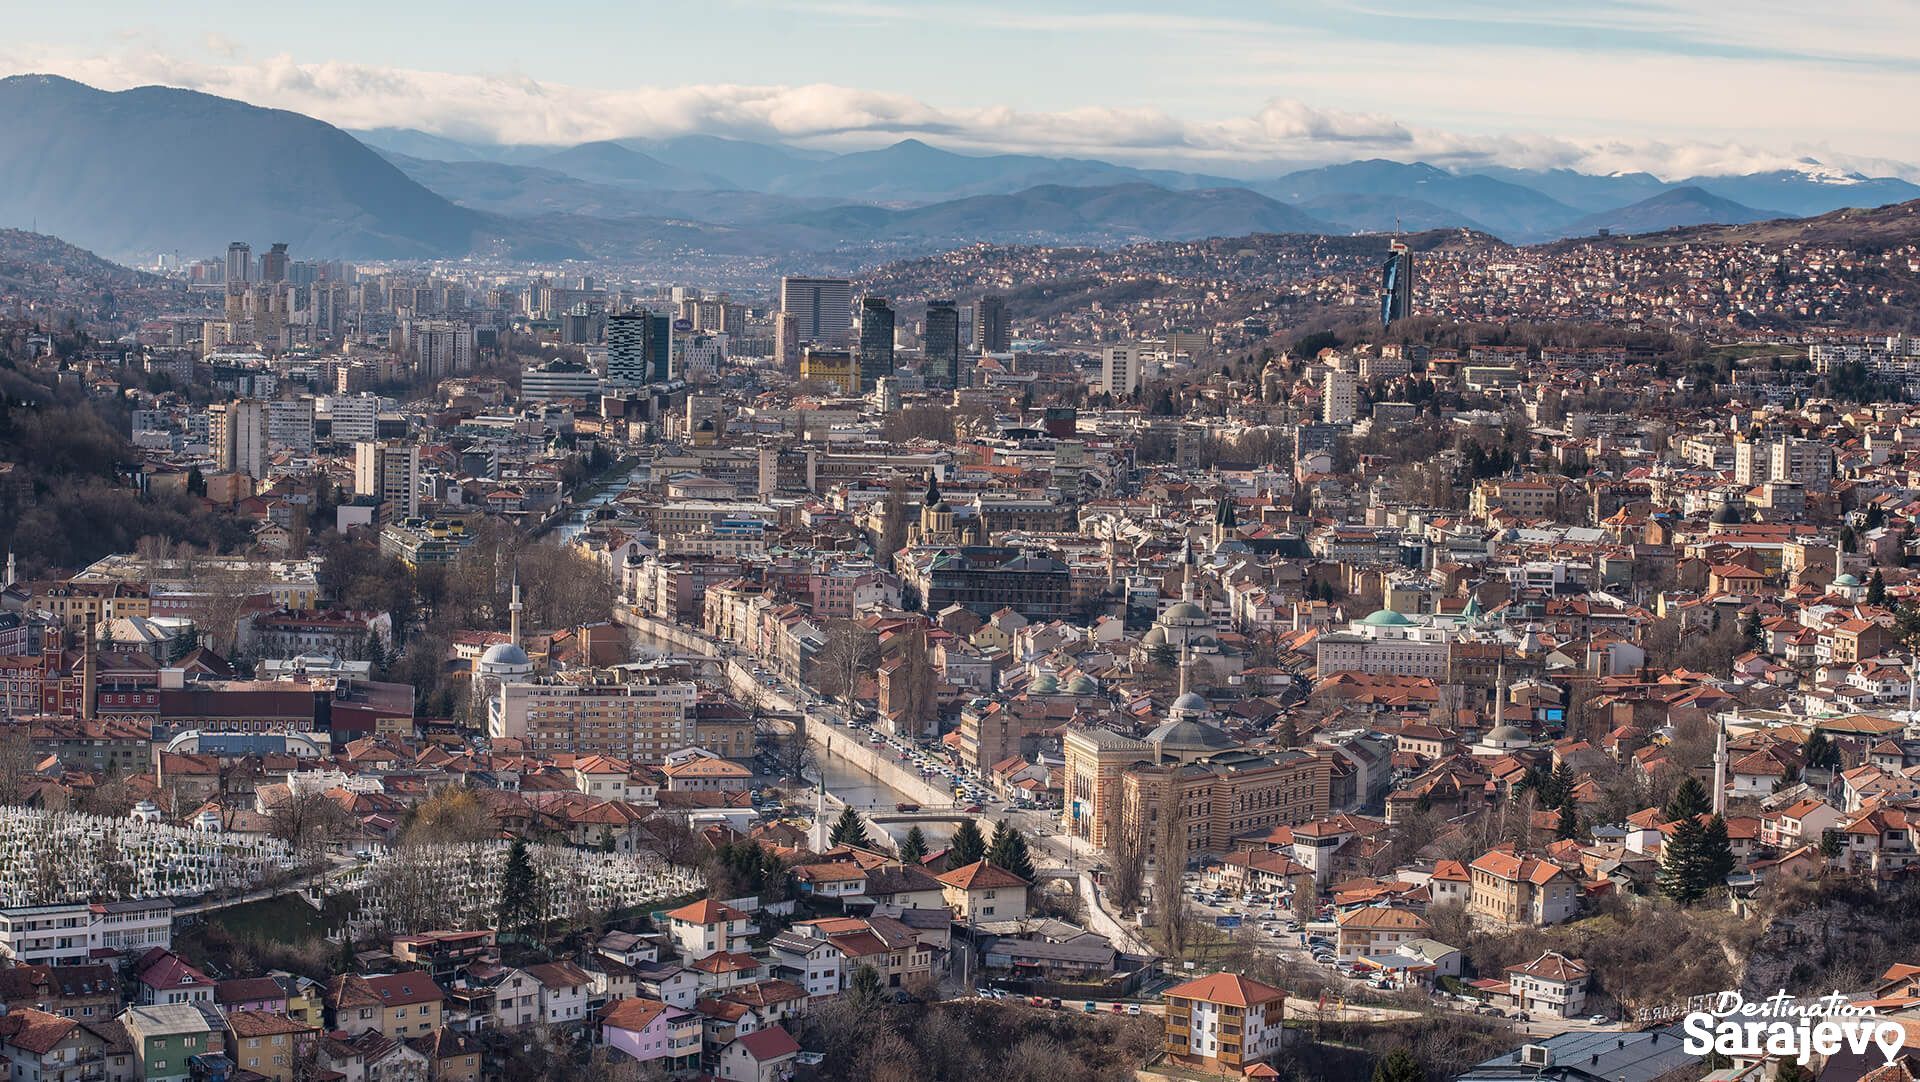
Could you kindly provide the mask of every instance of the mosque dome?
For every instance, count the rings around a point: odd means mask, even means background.
[[[1496,726],[1487,732],[1482,743],[1488,746],[1507,748],[1526,746],[1531,743],[1531,737],[1525,730],[1514,724],[1509,723]]]
[[[1360,622],[1368,626],[1379,627],[1398,627],[1411,626],[1414,622],[1403,614],[1387,609],[1379,609],[1366,617]]]
[[[1163,621],[1205,621],[1209,620],[1207,613],[1195,602],[1183,600],[1174,604],[1167,609],[1163,617]]]
[[[521,647],[512,643],[502,642],[490,646],[481,656],[481,665],[491,667],[531,666],[531,662],[529,657]]]
[[[1230,750],[1236,746],[1228,736],[1215,726],[1188,718],[1169,720],[1152,731],[1147,738],[1148,742],[1160,749],[1161,753],[1196,753],[1209,754]]]

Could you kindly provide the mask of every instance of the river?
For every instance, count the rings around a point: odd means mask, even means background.
[[[824,775],[827,792],[841,800],[860,808],[884,811],[911,798],[889,787],[850,762],[837,756],[816,755],[815,778]],[[938,822],[915,823],[882,824],[896,840],[903,839],[912,826],[919,825],[932,850],[945,846],[957,824]],[[795,801],[799,806],[810,810],[811,798],[802,798]]]

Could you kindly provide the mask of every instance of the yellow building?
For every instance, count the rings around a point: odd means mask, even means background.
[[[858,394],[859,379],[858,372],[851,352],[846,350],[823,350],[808,348],[802,354],[800,365],[800,378],[802,382],[825,383],[835,385],[845,394]]]
[[[1121,819],[1122,776],[1129,766],[1148,758],[1146,743],[1103,728],[1071,729],[1063,737],[1064,794],[1061,825],[1070,835],[1088,840],[1095,847],[1106,848],[1113,844]]]

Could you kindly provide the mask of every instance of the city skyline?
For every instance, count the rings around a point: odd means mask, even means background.
[[[1298,165],[1373,157],[1465,167],[1493,164],[1603,172],[1643,169],[1665,177],[1785,168],[1804,157],[1868,173],[1920,177],[1920,140],[1882,106],[1920,91],[1920,13],[1882,0],[1838,4],[1813,27],[1782,3],[1747,5],[1736,20],[1693,0],[1591,3],[1544,13],[1504,0],[1458,0],[1410,15],[1353,3],[1313,6],[1204,3],[1174,14],[1138,4],[930,5],[739,0],[723,9],[647,8],[633,28],[693,42],[724,25],[726,49],[659,50],[636,68],[624,35],[599,32],[609,21],[632,20],[627,10],[589,2],[541,35],[506,31],[514,12],[484,8],[459,12],[468,33],[447,35],[444,10],[378,11],[382,34],[366,35],[351,3],[315,26],[213,3],[195,31],[157,23],[131,3],[97,3],[85,18],[22,12],[12,44],[0,48],[0,73],[51,72],[114,90],[157,82],[308,113],[345,128],[408,127],[467,141],[555,144],[700,132],[844,151],[915,136],[963,152],[1042,152],[1256,175]]]

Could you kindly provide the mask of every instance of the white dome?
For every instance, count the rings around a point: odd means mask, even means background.
[[[515,644],[502,642],[489,647],[481,657],[481,665],[492,667],[531,666],[531,660],[523,649]]]

